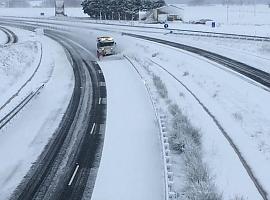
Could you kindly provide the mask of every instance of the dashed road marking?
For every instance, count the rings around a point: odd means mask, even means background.
[[[79,164],[78,163],[73,174],[68,184],[69,187],[72,183],[74,179],[79,168]]]
[[[91,130],[90,134],[94,134],[93,133],[95,129],[96,123],[94,123]]]
[[[106,83],[104,82],[99,82],[99,86],[106,86]]]

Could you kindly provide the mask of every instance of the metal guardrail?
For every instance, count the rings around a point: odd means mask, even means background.
[[[110,23],[109,24],[107,19],[106,21],[95,20],[89,21],[91,20],[76,20],[76,18],[68,18],[58,19],[51,18],[45,20],[56,21],[64,21],[79,22],[87,24],[87,23],[94,24],[111,25],[123,27],[132,27],[144,29],[148,29],[165,30],[169,32],[165,33],[166,34],[185,35],[194,36],[209,37],[220,38],[235,39],[244,40],[257,41],[261,41],[270,42],[270,37],[266,36],[260,36],[243,34],[239,34],[220,32],[204,31],[185,29],[171,28],[165,29],[160,27],[144,26],[128,24]],[[37,18],[22,17],[18,18],[14,18],[18,20],[27,21],[31,20],[32,22],[36,22],[33,20],[39,20],[39,22],[44,22],[44,18]],[[154,31],[148,31],[151,33]],[[69,20],[72,19],[74,20]]]
[[[237,34],[221,32],[203,31],[186,29],[170,28],[166,29],[158,27],[144,26],[134,25],[126,24],[110,23],[109,24],[107,20],[105,23],[101,21],[102,22],[97,21],[93,22],[89,21],[87,22],[84,20],[77,20],[84,23],[100,24],[109,25],[121,26],[126,27],[133,27],[138,28],[151,29],[166,30],[172,32],[172,34],[187,35],[195,36],[212,37],[220,38],[235,39],[249,40],[258,41],[265,41],[270,42],[270,37],[262,36],[251,35],[243,34]],[[178,32],[173,32],[176,31]]]
[[[28,95],[14,108],[0,120],[0,130],[14,118],[17,114],[18,113],[30,102],[33,97],[37,95],[39,92],[44,86],[44,83],[43,85],[39,87],[36,91],[33,92],[33,91]]]
[[[140,77],[144,84],[151,101],[152,105],[154,109],[155,116],[158,122],[159,126],[160,137],[162,149],[162,155],[164,170],[165,193],[165,200],[175,200],[176,198],[176,193],[174,189],[174,183],[173,176],[171,159],[170,154],[169,142],[167,128],[166,121],[166,117],[164,114],[160,113],[160,109],[159,109],[153,93],[149,85],[142,75],[141,74],[135,65],[128,56],[124,55],[126,59],[133,67],[136,71]]]
[[[171,34],[182,35],[196,36],[209,37],[221,38],[230,39],[246,40],[257,41],[265,41],[270,42],[270,37],[255,36],[238,34],[224,33],[215,32],[197,31],[190,30],[172,29],[168,29],[172,31]],[[177,31],[178,32],[173,32],[173,31]]]

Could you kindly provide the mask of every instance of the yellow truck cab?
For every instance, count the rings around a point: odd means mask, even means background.
[[[100,55],[104,56],[111,55],[115,54],[115,48],[116,44],[113,38],[111,37],[98,37],[97,40],[97,52],[98,58]]]

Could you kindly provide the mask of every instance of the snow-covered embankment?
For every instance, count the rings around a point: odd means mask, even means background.
[[[163,66],[182,81],[194,93],[216,118],[230,135],[255,173],[255,175],[262,184],[265,189],[268,190],[267,178],[269,175],[265,167],[269,166],[267,159],[263,159],[263,155],[256,146],[256,141],[259,136],[249,138],[248,127],[255,128],[263,128],[267,127],[266,120],[268,116],[266,111],[267,105],[261,105],[263,100],[268,103],[269,96],[266,91],[238,77],[219,68],[203,59],[197,59],[192,55],[186,54],[172,48],[167,48],[162,45],[157,45],[150,42],[138,41],[133,43],[128,43],[131,47],[126,53],[135,60],[145,73],[145,78],[152,82],[152,78],[149,73],[161,78],[167,89],[168,93],[168,97],[164,100],[160,100],[160,105],[169,116],[171,115],[170,105],[176,104],[191,123],[196,128],[200,131],[202,148],[202,162],[206,164],[210,178],[214,181],[218,190],[223,196],[224,199],[230,199],[236,197],[242,197],[250,199],[261,199],[256,188],[233,150],[214,122],[207,114],[201,106],[187,90],[167,73],[162,70],[155,64],[151,60]],[[173,158],[177,190],[180,195],[185,194],[185,181],[187,181],[185,175],[183,154],[176,152]],[[261,99],[246,98],[246,95],[259,95]],[[256,119],[262,116],[264,116],[264,120],[259,123]],[[173,127],[173,123],[169,121],[168,123]],[[258,117],[256,113],[261,113]],[[252,157],[256,154],[256,158]]]
[[[12,108],[27,94],[44,83],[44,88],[3,128],[0,131],[0,158],[1,162],[0,171],[0,199],[7,199],[26,174],[39,155],[58,126],[66,109],[72,94],[74,84],[74,80],[72,68],[66,56],[64,49],[58,44],[52,40],[42,35],[35,34],[27,31],[19,30],[14,28],[13,31],[18,35],[21,43],[7,47],[3,47],[0,61],[1,73],[1,100],[2,104],[24,84],[34,72],[37,68],[37,70],[33,77],[16,96],[15,98],[6,105],[4,109]],[[1,110],[1,116],[5,111]],[[40,61],[40,57],[42,53],[42,58]]]

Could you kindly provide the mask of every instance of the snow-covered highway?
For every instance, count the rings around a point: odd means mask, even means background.
[[[119,55],[105,58],[98,62],[104,72],[108,91],[108,98],[97,102],[108,102],[106,132],[104,125],[105,137],[104,150],[101,160],[101,165],[98,172],[98,162],[85,174],[81,171],[81,164],[72,162],[68,171],[70,175],[61,179],[71,185],[75,179],[75,186],[67,189],[63,186],[59,187],[62,194],[67,198],[90,198],[93,191],[93,199],[164,199],[164,184],[162,174],[162,163],[160,145],[158,141],[158,132],[151,104],[143,84],[130,64],[123,58],[123,54],[129,56],[136,64],[146,80],[155,88],[152,82],[152,76],[160,77],[168,91],[168,97],[164,100],[156,94],[157,101],[161,110],[170,117],[169,105],[177,104],[192,123],[200,130],[202,137],[203,159],[208,165],[218,191],[222,193],[225,199],[241,196],[248,199],[267,199],[270,191],[269,174],[267,168],[269,164],[269,115],[269,108],[267,104],[269,100],[269,63],[267,51],[263,56],[258,57],[251,53],[241,58],[243,63],[234,61],[240,51],[235,49],[235,55],[230,56],[233,52],[233,47],[222,56],[190,47],[183,45],[192,42],[186,37],[182,38],[182,44],[172,43],[176,36],[163,35],[163,30],[159,33],[130,28],[127,33],[141,34],[140,39],[121,34],[122,30],[111,32],[107,25],[67,22],[62,22],[50,20],[41,22],[18,22],[7,19],[7,23],[24,28],[46,27],[45,33],[55,39],[71,51],[71,57],[75,54],[72,49],[76,49],[81,53],[75,57],[84,60],[79,64],[86,68],[92,68],[88,64],[95,66],[91,61],[95,60],[95,38],[102,34],[110,34],[116,39],[119,50]],[[181,174],[182,154],[172,154],[177,195],[181,195],[186,178]],[[203,49],[207,47],[197,38],[199,44],[191,43]],[[95,123],[90,123],[88,131],[93,132],[96,128]],[[210,50],[219,49],[218,45],[211,44]],[[59,183],[49,186],[49,191],[58,191],[53,187]],[[256,59],[265,65],[261,66],[256,66]],[[89,151],[89,156],[97,155],[93,151]],[[97,181],[94,189],[94,181],[97,174]],[[241,45],[249,43],[236,41]],[[190,50],[192,54],[179,49]],[[157,40],[158,36],[165,40]],[[91,80],[88,74],[86,80]],[[82,121],[78,123],[85,126]],[[155,38],[148,39],[151,35]],[[89,84],[86,88],[93,87]],[[83,193],[84,186],[87,190]],[[85,90],[85,86],[79,89]],[[93,143],[87,145],[93,146]]]

